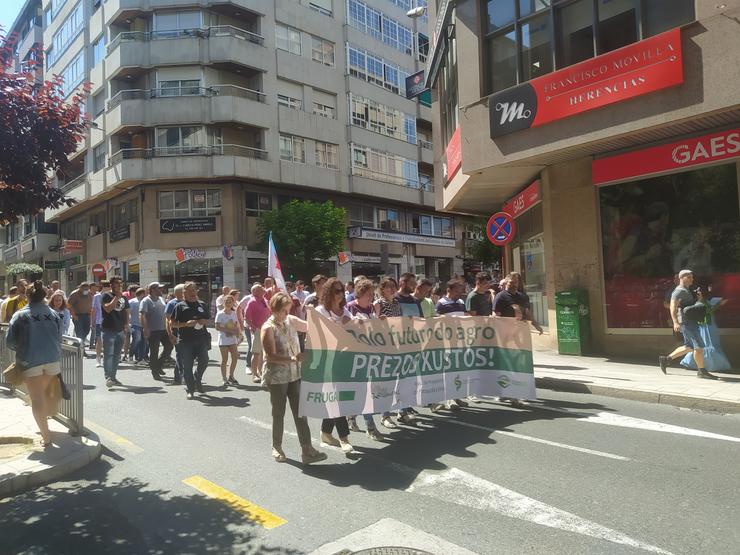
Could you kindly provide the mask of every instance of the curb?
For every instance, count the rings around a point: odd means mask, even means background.
[[[702,397],[697,397],[649,391],[633,390],[606,386],[586,384],[582,382],[566,379],[547,377],[535,377],[535,383],[538,388],[565,392],[593,394],[656,404],[662,404],[702,411],[711,411],[732,414],[740,413],[740,403]]]
[[[6,478],[0,475],[0,499],[18,494],[33,488],[56,481],[73,472],[88,465],[99,458],[102,452],[102,446],[97,435],[85,428],[86,436],[75,437],[73,441],[78,441],[82,444],[82,448],[75,451],[51,467],[39,461],[30,461],[24,458],[8,464],[16,469],[16,473]]]

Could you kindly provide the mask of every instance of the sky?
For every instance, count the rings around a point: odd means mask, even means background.
[[[0,0],[0,25],[6,33],[8,28],[12,25],[24,3],[25,0]]]

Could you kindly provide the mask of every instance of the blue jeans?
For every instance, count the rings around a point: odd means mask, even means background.
[[[366,427],[368,431],[377,430],[376,425],[374,421],[373,414],[362,414],[365,421]],[[386,411],[381,414],[383,419],[391,416],[391,413]]]
[[[108,330],[102,330],[103,350],[103,360],[104,372],[106,379],[116,379],[116,375],[120,360],[121,351],[124,341],[124,332],[119,332]]]
[[[246,358],[246,365],[248,369],[250,367],[252,350],[252,335],[250,330],[245,328],[244,333],[247,341],[248,347]]]
[[[184,341],[180,340],[176,346],[177,353],[181,364],[181,370],[185,379],[187,391],[191,393],[195,391],[195,384],[200,384],[204,373],[208,365],[209,359],[208,349],[210,340],[210,334],[207,337]],[[193,372],[193,366],[197,358],[197,368],[195,374]]]
[[[136,325],[132,325],[131,330],[132,338],[130,344],[130,354],[134,357],[137,362],[142,360],[144,358],[146,350],[146,343],[143,336],[143,327]]]
[[[86,337],[90,332],[90,314],[79,314],[73,322],[75,336],[79,338],[82,342],[84,347]]]

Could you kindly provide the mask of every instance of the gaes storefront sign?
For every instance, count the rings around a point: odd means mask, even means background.
[[[546,75],[493,95],[489,98],[490,134],[493,138],[520,130],[536,127],[580,113],[684,83],[680,27],[661,34]]]
[[[715,163],[721,161],[740,158],[740,127],[725,131],[618,155],[592,161],[592,177],[594,185],[605,185],[652,175]]]
[[[194,218],[169,218],[160,220],[160,232],[163,233],[202,232],[211,232],[216,230],[216,221],[215,217],[198,217]]]
[[[452,238],[448,238],[424,235],[411,234],[364,228],[358,226],[348,227],[348,238],[353,238],[375,240],[389,242],[418,244],[425,245],[447,247],[455,247],[455,240]]]
[[[501,211],[507,213],[516,218],[534,206],[541,201],[541,189],[539,180],[536,180],[517,195],[505,203]]]

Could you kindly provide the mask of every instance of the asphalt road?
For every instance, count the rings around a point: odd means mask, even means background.
[[[223,390],[215,361],[206,373],[206,394],[188,402],[182,387],[171,385],[171,368],[165,382],[154,382],[147,368],[122,367],[118,377],[127,387],[107,392],[102,371],[89,360],[85,363],[85,408],[87,425],[99,434],[106,448],[101,460],[60,482],[0,502],[0,554],[67,554],[310,553],[331,542],[349,546],[358,534],[373,537],[379,545],[401,545],[422,536],[437,542],[433,553],[560,553],[575,554],[612,553],[737,554],[740,549],[740,416],[723,416],[595,396],[539,391],[540,399],[520,410],[487,399],[457,413],[432,415],[424,408],[417,427],[388,431],[385,443],[372,442],[360,432],[352,435],[357,453],[351,459],[328,447],[329,460],[310,467],[300,465],[297,437],[287,434],[284,443],[289,463],[277,464],[270,456],[270,412],[268,395],[246,379],[242,362],[238,376],[243,385]],[[311,421],[312,432],[318,437],[319,421]],[[295,433],[288,417],[285,431]],[[336,553],[329,546],[320,553]]]

